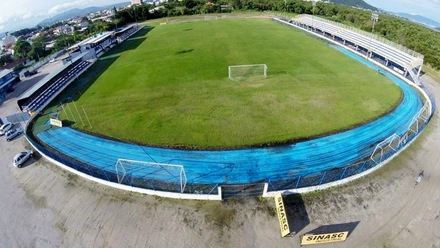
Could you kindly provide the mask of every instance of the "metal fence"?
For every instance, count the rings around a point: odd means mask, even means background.
[[[383,149],[374,153],[369,157],[364,158],[354,164],[310,175],[296,176],[281,178],[272,178],[268,179],[268,192],[276,191],[289,190],[317,186],[341,180],[362,173],[379,165],[395,154],[399,152],[421,132],[426,127],[428,120],[419,123],[420,125],[416,131],[409,129],[406,133],[399,137],[398,143],[397,147],[391,147],[391,143],[387,144]]]
[[[393,138],[376,144],[377,149],[369,157],[361,158],[357,163],[339,168],[308,175],[299,175],[271,178],[267,178],[268,188],[268,192],[303,188],[322,185],[344,179],[366,171],[379,165],[384,161],[400,151],[414,139],[426,126],[430,117],[423,116],[421,111],[420,116],[416,116],[417,128],[414,130],[414,125],[410,126],[406,132],[400,136],[394,135],[397,139]],[[32,145],[47,156],[75,170],[96,178],[133,187],[161,191],[180,193],[179,188],[176,183],[163,181],[147,177],[133,177],[126,175],[122,181],[118,180],[118,174],[114,171],[107,171],[93,166],[65,155],[51,148],[38,140],[32,133],[32,128],[27,127],[26,134]],[[222,185],[222,196],[224,199],[229,198],[235,198],[252,197],[262,195],[264,182],[259,182],[240,185]],[[207,194],[218,195],[218,184],[200,184],[192,182],[190,178],[187,183],[183,193],[190,194]]]

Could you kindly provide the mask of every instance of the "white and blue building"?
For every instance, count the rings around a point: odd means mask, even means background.
[[[19,77],[13,70],[7,69],[0,71],[0,102],[2,102],[8,92],[13,89],[14,82],[15,83],[20,81]]]

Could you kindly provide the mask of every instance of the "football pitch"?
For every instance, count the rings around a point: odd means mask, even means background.
[[[325,135],[349,129],[372,120],[390,111],[400,102],[402,94],[399,88],[388,79],[332,48],[325,43],[298,30],[283,26],[268,19],[226,19],[151,26],[111,50],[98,60],[81,78],[89,82],[75,103],[85,110],[92,126],[71,122],[74,128],[112,138],[146,145],[194,149],[227,149],[282,144]],[[267,64],[267,78],[251,78],[237,82],[228,79],[228,65]],[[68,120],[69,115],[62,114],[62,120]]]

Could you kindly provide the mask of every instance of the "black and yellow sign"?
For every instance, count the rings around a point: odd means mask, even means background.
[[[278,217],[281,230],[281,232],[282,238],[290,233],[290,229],[288,223],[287,217],[284,205],[283,200],[281,193],[277,193],[279,194],[276,194],[275,199],[276,209]]]
[[[348,231],[344,231],[346,232],[329,233],[325,234],[309,235],[307,234],[302,237],[301,241],[301,245],[320,244],[325,243],[336,242],[345,241],[348,235]]]

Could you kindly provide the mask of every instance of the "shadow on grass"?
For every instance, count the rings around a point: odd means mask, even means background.
[[[77,122],[70,120],[63,120],[62,122],[63,126],[69,127],[75,124]]]
[[[77,101],[81,96],[82,92],[84,92],[117,60],[122,52],[135,49],[143,43],[146,39],[145,35],[153,29],[153,27],[144,27],[131,37],[123,42],[117,45],[108,51],[100,58],[88,69],[73,82],[47,106],[42,114],[38,119],[43,118],[43,120],[36,120],[37,123],[45,123],[45,114],[57,111],[60,105],[73,101]],[[72,125],[74,122],[68,122],[67,125]],[[39,131],[43,131],[47,128],[43,128]],[[38,124],[35,126],[42,126]]]
[[[301,194],[291,194],[286,196],[283,196],[284,204],[289,225],[291,234],[292,235],[299,233],[302,230],[308,225],[310,224],[310,220],[303,200]]]
[[[192,52],[193,51],[195,50],[193,49],[187,49],[189,50],[184,50],[178,51],[174,54],[177,55],[178,55]]]
[[[134,50],[144,42],[147,38],[148,37],[143,37],[147,34],[155,27],[144,27],[131,37],[126,40],[122,43],[117,46],[113,49],[112,49],[108,52],[108,56],[114,55],[115,52],[120,53],[121,47],[123,51]]]
[[[122,52],[129,50],[134,50],[138,48],[146,39],[145,35],[153,29],[153,27],[144,27],[131,37],[123,42],[117,45],[108,51],[100,58],[86,71],[82,74],[51,102],[45,110],[45,113],[52,112],[61,105],[72,101],[77,101],[86,90],[117,60]],[[64,120],[67,126],[72,126],[75,122]],[[42,116],[44,116],[44,112]]]
[[[287,75],[287,72],[285,71],[270,71],[270,75]]]

